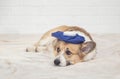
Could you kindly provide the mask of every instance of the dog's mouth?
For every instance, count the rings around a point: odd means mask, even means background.
[[[68,60],[66,66],[72,65]]]

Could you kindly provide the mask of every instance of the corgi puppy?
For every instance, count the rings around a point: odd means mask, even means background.
[[[43,35],[37,43],[36,43],[31,47],[26,48],[26,52],[35,52],[46,51],[50,52],[52,48],[53,52],[53,53],[55,57],[55,58],[53,62],[56,66],[66,66],[75,64],[81,62],[90,60],[94,58],[96,54],[96,44],[92,37],[91,36],[87,31],[80,27],[76,26],[70,26],[62,25],[64,26],[60,26],[50,30],[44,34]],[[83,36],[85,39],[85,41],[79,44],[69,43],[59,39],[52,36],[52,32],[53,33],[58,31],[60,31],[69,36],[74,36],[75,34]]]

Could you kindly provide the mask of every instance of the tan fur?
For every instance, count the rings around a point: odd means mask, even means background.
[[[44,50],[48,49],[49,45],[50,44],[45,43],[42,47],[42,44],[41,43],[45,40],[49,38],[50,38],[52,45],[53,43],[53,48],[55,56],[57,56],[59,53],[55,50],[57,50],[57,47],[59,47],[61,51],[66,52],[66,49],[68,49],[73,53],[70,55],[66,55],[66,53],[64,53],[64,56],[66,60],[71,62],[73,64],[77,63],[81,61],[83,61],[84,58],[86,54],[81,53],[80,49],[83,48],[81,47],[85,45],[80,44],[76,44],[66,43],[62,41],[56,40],[57,39],[53,37],[52,38],[51,33],[58,31],[64,31],[62,32],[67,31],[79,31],[85,34],[86,36],[87,37],[92,41],[94,42],[90,34],[82,28],[81,28],[77,26],[68,26],[62,25],[64,26],[60,26],[53,29],[45,33],[40,39],[36,44],[35,42],[33,49],[32,48],[28,48],[25,50],[29,52],[30,51],[34,51],[39,52],[37,51],[42,51],[42,49],[46,49]],[[95,48],[91,49],[94,50],[94,49]]]

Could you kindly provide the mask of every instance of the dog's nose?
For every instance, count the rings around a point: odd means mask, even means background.
[[[60,64],[60,60],[59,59],[55,59],[54,62],[55,65],[59,65]]]

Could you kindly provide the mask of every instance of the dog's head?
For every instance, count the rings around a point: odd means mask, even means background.
[[[92,41],[89,41],[79,44],[66,43],[66,42],[58,40],[59,39],[56,39],[53,44],[54,49],[54,53],[56,57],[54,61],[54,64],[58,66],[65,66],[70,65],[83,61],[83,58],[89,53],[93,50],[94,50],[94,49],[96,45],[96,43]]]

